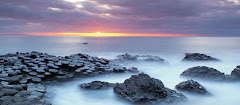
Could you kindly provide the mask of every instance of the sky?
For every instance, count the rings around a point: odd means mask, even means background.
[[[240,36],[240,0],[0,0],[0,35],[9,35],[13,34],[17,35],[28,34],[38,35],[44,33],[47,35],[57,33],[62,33],[85,33],[96,33],[97,35],[105,33],[125,33],[129,35],[143,34],[146,35],[166,35],[207,36]]]

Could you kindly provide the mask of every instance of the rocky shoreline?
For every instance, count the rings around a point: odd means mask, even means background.
[[[0,98],[0,105],[51,105],[51,103],[45,100],[46,92],[46,85],[49,85],[74,79],[75,78],[80,78],[112,73],[139,73],[138,69],[135,67],[128,68],[120,65],[121,63],[138,62],[156,62],[160,64],[168,64],[167,61],[157,56],[145,55],[134,55],[126,54],[117,56],[117,59],[113,60],[109,60],[102,58],[94,57],[81,53],[63,57],[51,55],[34,51],[29,53],[20,53],[0,55]],[[110,83],[102,81],[95,81],[88,83],[80,84],[79,87],[87,90],[90,89],[97,90],[107,88],[112,88],[116,95],[129,101],[135,103],[152,103],[150,104],[162,103],[184,102],[188,98],[182,94],[168,88],[159,80],[151,77],[143,72],[137,75],[133,75],[123,83]],[[240,81],[240,66],[237,66],[229,76],[213,68],[202,66],[198,66],[187,69],[180,75],[189,79],[200,79],[214,81]],[[195,94],[210,94],[204,87],[196,81],[188,80],[176,85],[176,89],[189,92]],[[187,53],[185,57],[182,61],[220,61],[220,60],[204,54],[196,53]]]
[[[137,68],[132,68],[128,69],[124,67],[118,65],[109,60],[96,57],[92,57],[88,55],[84,54],[75,54],[68,56],[62,57],[58,56],[50,55],[46,53],[40,53],[34,51],[30,53],[20,53],[1,55],[0,58],[0,83],[1,81],[0,88],[1,89],[0,96],[0,105],[32,105],[36,104],[41,105],[49,105],[52,104],[43,99],[46,92],[45,84],[51,84],[63,81],[71,80],[75,78],[100,75],[100,74],[115,73],[134,72],[136,73],[138,72]]]

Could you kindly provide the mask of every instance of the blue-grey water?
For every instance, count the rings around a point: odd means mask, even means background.
[[[91,55],[110,59],[114,59],[116,55],[127,53],[145,55],[145,54],[158,56],[168,61],[171,65],[147,64],[133,64],[127,65],[138,67],[140,71],[144,72],[155,78],[162,80],[166,87],[173,89],[175,85],[187,79],[179,77],[179,76],[183,71],[191,67],[198,66],[207,66],[215,68],[222,72],[229,74],[238,65],[240,65],[240,38],[236,37],[99,37],[101,38],[93,37],[39,37],[33,36],[9,37],[0,37],[0,54],[20,52],[29,52],[34,51],[45,52],[49,54],[63,56],[78,53],[83,53]],[[49,86],[49,91],[53,92],[54,95],[48,99],[55,105],[131,105],[131,104],[118,98],[111,89],[99,91],[85,91],[79,88],[78,89],[78,84],[88,82],[95,80],[99,80],[111,82],[122,82],[131,76],[131,74],[114,74],[110,75],[105,75],[71,81],[57,86]],[[182,93],[188,97],[188,101],[183,105],[239,105],[240,90],[239,92],[240,83],[212,82],[196,80],[206,87],[209,92],[213,94],[213,96],[198,96],[185,93]],[[220,59],[223,61],[219,63],[183,63],[181,60],[186,52],[195,52],[204,53]],[[87,45],[81,44],[85,42],[89,43]]]

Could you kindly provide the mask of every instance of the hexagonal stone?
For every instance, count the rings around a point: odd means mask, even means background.
[[[44,75],[48,76],[53,75],[49,72],[45,72]]]
[[[41,78],[32,78],[32,81],[36,83],[38,83],[42,82]]]
[[[15,70],[19,69],[19,66],[12,66],[12,69]]]
[[[35,70],[39,73],[45,73],[44,67],[42,70],[42,68],[40,69]]]
[[[23,73],[19,70],[15,70],[15,71],[17,74],[21,74]]]
[[[58,70],[56,69],[49,69],[49,72],[57,74],[55,73],[58,73]]]
[[[38,75],[38,73],[33,71],[28,74],[34,76]]]
[[[1,84],[4,86],[6,86],[10,83],[6,81],[5,81],[1,81]]]
[[[23,71],[28,73],[32,71],[32,70],[27,69],[23,69]]]
[[[6,94],[2,91],[0,91],[0,97],[4,96]]]
[[[27,99],[22,98],[24,97],[17,96],[15,96],[12,98],[15,103],[18,102],[22,102],[26,100]]]
[[[0,90],[2,91],[7,95],[15,95],[18,91],[14,89],[13,89],[4,88]]]
[[[24,75],[15,75],[17,76],[8,77],[9,82],[12,83],[18,83],[19,81],[23,76]]]
[[[45,78],[45,75],[43,74],[38,74],[37,77],[40,78]]]
[[[38,99],[42,99],[41,98],[44,94],[43,93],[34,91],[34,92],[31,93],[30,96],[27,97],[27,99],[36,99],[34,98]]]
[[[10,70],[6,73],[8,73],[8,76],[12,76],[17,75],[17,72],[16,72],[12,70],[10,72]]]
[[[22,84],[26,84],[28,81],[28,79],[26,78],[22,78],[19,82]]]
[[[14,96],[18,96],[23,97],[27,96],[31,93],[29,91],[23,90],[19,92],[14,95]]]

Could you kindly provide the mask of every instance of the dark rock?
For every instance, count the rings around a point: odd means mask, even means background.
[[[215,58],[212,57],[205,54],[195,53],[186,53],[184,59],[181,61],[221,61],[219,59]]]
[[[28,73],[33,76],[37,76],[39,74],[37,72],[31,71],[33,72]]]
[[[170,89],[166,88],[162,82],[160,80],[152,78],[148,75],[143,73],[141,73],[137,75],[132,75],[130,79],[125,80],[125,82],[120,84],[118,84],[114,87],[114,91],[118,96],[126,99],[132,102],[137,103],[154,103],[152,104],[161,103],[169,103],[185,101],[186,99],[186,97],[182,94]]]
[[[98,81],[94,81],[90,83],[84,83],[79,85],[81,88],[86,89],[92,89],[93,90],[106,88],[115,86],[115,84],[106,82]]]
[[[44,94],[41,92],[33,91],[35,92],[31,92],[30,96],[26,97],[29,99],[41,99],[41,98]]]
[[[175,86],[175,88],[179,90],[188,92],[193,93],[204,95],[209,95],[210,94],[202,85],[197,82],[192,80],[187,80],[189,81],[184,81]]]
[[[1,91],[2,91],[6,94],[4,95],[15,95],[18,91],[14,89],[4,88],[2,88]]]
[[[49,102],[37,99],[29,99],[27,100],[22,102],[14,103],[14,105],[53,105],[49,103]]]
[[[129,54],[127,53],[123,55],[118,55],[118,57],[117,55],[118,59],[125,60],[137,60],[137,57]]]
[[[41,83],[42,82],[41,78],[40,78],[34,77],[36,78],[32,78],[32,82],[37,83]]]
[[[204,66],[198,66],[196,67],[190,68],[186,70],[182,73],[181,72],[181,76],[193,78],[203,79],[215,81],[219,81],[226,80],[225,74],[213,68],[208,67]]]
[[[29,91],[23,90],[19,92],[14,95],[14,96],[25,97],[29,95],[31,93]]]
[[[22,102],[26,100],[27,99],[25,99],[22,97],[18,96],[14,96],[13,99],[13,100],[15,103],[20,102]]]
[[[11,84],[15,84],[20,82],[18,81],[24,76],[20,75],[16,75],[16,76],[9,77],[8,79]]]
[[[123,55],[119,55],[116,57],[118,58],[113,61],[119,62],[120,60],[120,62],[135,61],[152,62],[165,63],[169,63],[167,62],[163,59],[157,56],[145,55],[139,56],[141,55],[131,55],[127,53]]]
[[[240,80],[240,66],[238,66],[231,72],[231,76],[230,74],[232,80]]]

